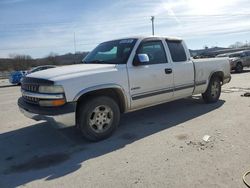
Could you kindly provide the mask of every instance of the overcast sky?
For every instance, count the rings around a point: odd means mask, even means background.
[[[11,54],[15,53],[20,54],[28,54],[35,58],[38,57],[44,57],[51,52],[62,54],[70,52],[74,52],[74,32],[76,39],[76,51],[88,51],[93,48],[100,42],[116,38],[138,35],[151,35],[151,25],[150,16],[155,15],[155,32],[157,35],[172,36],[177,36],[185,39],[190,49],[197,49],[201,48],[205,45],[212,46],[227,46],[237,41],[245,42],[250,40],[250,0],[142,0],[117,0],[115,1],[107,0],[21,0],[0,0],[0,57],[7,57]]]

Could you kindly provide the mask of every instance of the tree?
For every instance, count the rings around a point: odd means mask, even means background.
[[[241,42],[238,41],[233,44],[228,47],[230,48],[239,48],[244,47],[244,44]]]
[[[203,48],[207,50],[208,49],[210,48],[206,45],[205,44]]]
[[[10,54],[9,57],[11,57],[12,61],[11,66],[10,64],[10,69],[13,70],[25,70],[31,67],[32,67],[32,65],[34,61],[30,55]]]
[[[46,57],[47,63],[48,64],[55,64],[53,65],[57,64],[57,58],[55,58],[59,55],[57,54],[52,52]]]

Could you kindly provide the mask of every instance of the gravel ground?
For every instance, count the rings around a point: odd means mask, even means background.
[[[0,80],[0,163],[0,187],[6,188],[11,187],[85,187],[159,187],[180,188],[184,187],[193,188],[222,188],[244,188],[245,186],[242,181],[242,175],[250,169],[250,98],[241,96],[246,92],[250,92],[250,69],[241,74],[233,74],[231,83],[224,86],[220,101],[215,104],[204,104],[199,96],[173,102],[124,115],[122,116],[121,125],[115,134],[110,139],[97,143],[90,143],[82,139],[81,135],[73,128],[69,128],[62,130],[55,129],[45,122],[38,122],[25,118],[18,110],[16,103],[17,99],[20,95],[20,87],[7,86],[7,81]],[[205,134],[210,136],[208,143],[203,141]]]

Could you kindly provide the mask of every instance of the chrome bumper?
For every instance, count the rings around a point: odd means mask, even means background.
[[[75,121],[75,112],[63,114],[57,115],[46,115],[36,114],[28,111],[19,106],[19,109],[24,115],[25,116],[29,118],[37,121],[41,121],[43,120],[48,122],[59,128],[64,128],[74,126],[76,124]]]

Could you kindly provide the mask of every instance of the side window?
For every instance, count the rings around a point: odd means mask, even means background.
[[[46,70],[48,68],[46,67],[42,67],[41,69],[40,67],[40,72],[42,70]]]
[[[142,43],[137,51],[138,54],[147,54],[149,58],[149,63],[146,64],[160,64],[167,63],[167,60],[165,50],[161,41],[147,41],[149,42],[144,42]]]
[[[250,51],[246,51],[248,52],[245,52],[247,57],[249,57],[250,55]]]
[[[187,61],[187,58],[185,50],[182,44],[182,41],[172,41],[166,40],[167,43],[170,51],[173,62],[178,62]]]

